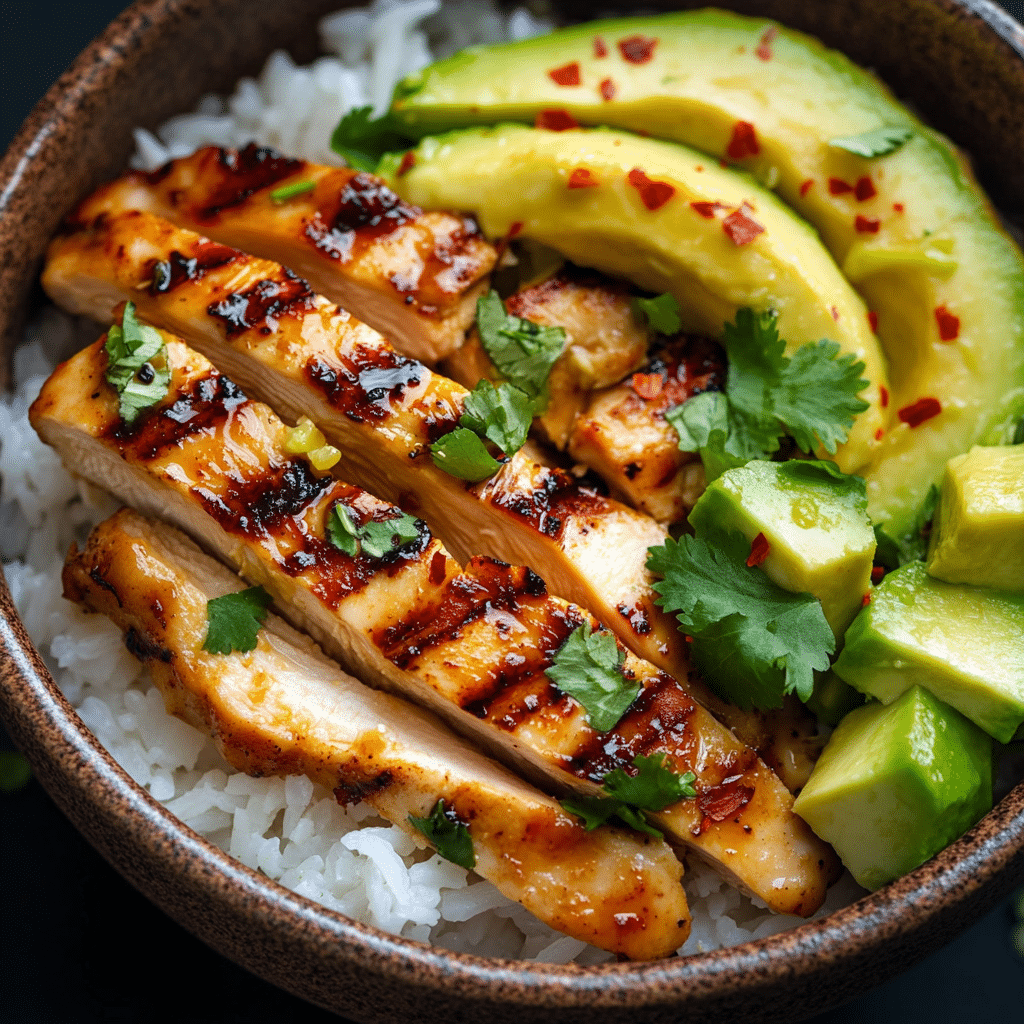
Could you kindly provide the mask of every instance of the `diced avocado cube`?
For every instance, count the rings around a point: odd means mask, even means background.
[[[777,585],[791,592],[812,594],[821,601],[823,612],[837,639],[854,618],[869,587],[875,539],[867,514],[863,490],[823,472],[813,473],[811,464],[753,461],[740,468],[729,470],[709,485],[688,518],[698,535],[713,528],[740,532],[752,542],[761,533],[770,545],[761,567]]]
[[[908,689],[919,683],[1000,741],[1008,742],[1024,719],[1024,597],[986,589],[946,583],[930,577],[923,562],[912,562],[888,574],[872,594],[871,600],[847,630],[844,650],[832,668],[843,680],[888,705]]]
[[[992,801],[992,759],[990,738],[956,711],[916,685],[889,706],[873,701],[847,715],[836,729],[793,807],[817,835],[831,844],[859,884],[872,891],[918,866],[965,832],[990,809]]]
[[[949,583],[962,583],[1024,593],[1024,445],[976,448],[947,462],[940,500],[934,522],[928,560],[928,573]]]

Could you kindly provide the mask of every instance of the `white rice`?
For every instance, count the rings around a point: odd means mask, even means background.
[[[60,571],[68,546],[115,509],[110,497],[72,479],[27,423],[27,408],[56,362],[96,339],[96,326],[49,308],[32,324],[14,358],[15,394],[0,404],[0,547],[8,586],[30,636],[83,721],[136,782],[192,828],[249,867],[326,906],[395,934],[478,955],[595,964],[610,956],[549,928],[474,874],[416,848],[407,835],[363,805],[341,808],[330,792],[304,778],[252,779],[229,768],[209,738],[166,714],[160,694],[124,646],[120,632],[104,617],[86,614],[61,598]],[[239,146],[253,140],[314,162],[339,163],[329,147],[331,131],[347,109],[368,104],[382,112],[400,76],[472,43],[537,35],[551,27],[522,9],[508,15],[472,0],[377,0],[370,8],[344,11],[324,19],[319,28],[327,55],[308,67],[296,67],[285,52],[271,54],[258,81],[244,78],[229,99],[206,96],[195,112],[170,119],[155,135],[137,129],[134,166],[148,169],[205,145]],[[687,955],[766,936],[800,923],[800,919],[773,914],[727,885],[714,871],[691,858],[684,882],[693,918],[692,933],[680,952]],[[862,892],[848,876],[832,890],[818,917],[856,899]]]

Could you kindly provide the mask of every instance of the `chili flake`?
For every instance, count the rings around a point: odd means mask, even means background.
[[[608,51],[607,47],[601,36],[598,36],[593,39],[594,53],[595,57],[599,59],[608,56]]]
[[[396,172],[396,177],[401,177],[415,166],[416,160],[414,153],[410,150],[405,153]]]
[[[814,183],[813,179],[807,179],[801,183],[799,191],[801,197],[804,197],[812,187]]]
[[[654,49],[658,41],[657,38],[652,38],[636,35],[618,41],[618,47],[624,60],[636,64],[643,64],[649,62],[652,58]]]
[[[517,221],[512,223],[509,229],[506,237],[510,240],[518,235],[522,230],[524,226],[523,222]]]
[[[722,223],[723,230],[736,245],[745,245],[753,241],[757,236],[765,231],[764,227],[749,216],[746,211],[751,208],[745,203],[738,209],[724,219]]]
[[[896,201],[893,205],[893,210],[898,213],[903,213],[905,208],[904,204]]]
[[[638,396],[646,400],[657,398],[662,393],[664,386],[664,379],[661,373],[647,373],[637,372],[631,376],[631,387]]]
[[[863,596],[861,606],[862,608],[868,606],[871,600],[871,596],[870,593],[865,593]]]
[[[689,204],[693,210],[706,219],[713,219],[717,211],[726,208],[725,204],[715,201],[694,201]]]
[[[615,84],[611,78],[605,78],[600,83],[599,88],[603,101],[610,101],[614,98],[616,91]]]
[[[576,168],[570,174],[567,183],[568,189],[577,189],[597,186],[601,183],[588,168]]]
[[[884,577],[886,573],[885,566],[873,566],[870,577],[872,583],[877,585]]]
[[[746,566],[751,567],[759,566],[764,562],[768,555],[770,550],[770,544],[763,532],[759,532],[752,541],[750,554],[746,561]]]
[[[873,333],[877,333],[878,321],[877,312],[869,310],[867,315],[869,326],[872,332]]]
[[[855,196],[857,200],[862,202],[874,197],[877,195],[877,191],[870,177],[866,175],[858,179],[854,187]]]
[[[431,561],[429,573],[429,580],[434,586],[438,586],[444,581],[446,573],[446,564],[447,560],[443,551],[437,551],[433,556]]]
[[[578,123],[567,111],[560,109],[548,109],[539,111],[535,119],[535,127],[539,129],[545,129],[558,132],[573,129],[579,127]]]
[[[888,407],[889,403],[889,391],[884,385],[880,385],[880,403],[882,408]]]
[[[836,196],[854,191],[854,186],[839,178],[834,177],[830,177],[828,181],[828,190],[831,195]]]
[[[758,58],[766,62],[771,60],[773,55],[771,45],[778,33],[777,27],[773,25],[768,27],[761,37],[755,53]]]
[[[549,77],[557,84],[564,87],[570,87],[579,86],[581,82],[580,66],[578,62],[572,62],[561,67],[552,70],[548,72]]]
[[[832,305],[830,308],[830,313],[834,321],[838,322],[840,318],[840,315],[836,306]]]
[[[640,168],[633,168],[627,176],[630,185],[637,189],[644,204],[651,211],[657,210],[672,198],[675,193],[675,187],[668,183],[651,180]]]
[[[924,397],[898,411],[899,419],[913,428],[939,414],[942,410],[940,402],[932,397]]]
[[[878,428],[875,433],[874,437],[876,441],[881,441],[884,436],[884,431],[882,428]]]
[[[740,160],[748,156],[754,156],[761,152],[754,127],[751,123],[741,120],[736,122],[726,151],[729,157],[735,160]]]
[[[857,215],[854,222],[855,230],[860,233],[868,233],[873,234],[878,232],[880,228],[880,220],[877,218],[871,218],[861,215]]]
[[[943,304],[935,309],[935,317],[938,325],[940,340],[947,342],[954,341],[959,337],[960,327],[960,319],[949,311]]]

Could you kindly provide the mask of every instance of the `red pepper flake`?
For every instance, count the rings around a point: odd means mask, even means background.
[[[636,35],[618,41],[618,47],[624,60],[636,64],[644,64],[651,60],[658,39]]]
[[[567,183],[568,189],[577,189],[598,186],[600,182],[588,168],[575,168],[570,174]]]
[[[893,210],[898,213],[903,213],[905,208],[903,203],[895,202],[893,205]]]
[[[416,160],[414,153],[410,150],[405,153],[396,172],[396,177],[401,177],[415,166]]]
[[[877,333],[878,321],[877,312],[869,310],[867,314],[868,323],[872,333]]]
[[[753,241],[757,236],[765,231],[764,227],[749,216],[746,211],[751,209],[745,202],[739,210],[734,211],[722,221],[723,230],[736,245],[744,245]]]
[[[757,138],[755,128],[751,123],[740,120],[735,123],[729,144],[726,151],[728,156],[735,160],[740,160],[748,156],[755,156],[761,151]]]
[[[768,555],[770,550],[770,544],[763,532],[759,532],[752,541],[751,546],[750,554],[746,561],[747,567],[754,567],[759,566],[764,562]]]
[[[924,397],[914,403],[899,410],[898,415],[900,420],[908,424],[912,429],[939,414],[942,410],[940,402],[932,397]]]
[[[814,179],[807,179],[801,183],[799,191],[801,198],[805,196],[814,184]]]
[[[616,93],[616,88],[612,78],[606,78],[601,81],[599,88],[602,99],[607,102],[612,100]]]
[[[704,171],[704,167],[701,165],[696,165],[695,167],[695,171],[699,173],[701,173]]]
[[[628,175],[629,184],[637,189],[644,204],[651,211],[657,210],[671,199],[676,190],[673,186],[666,182],[659,182],[651,179],[639,168],[633,168]]]
[[[840,178],[830,177],[828,183],[828,190],[831,195],[836,196],[854,191],[854,187]]]
[[[830,307],[830,313],[834,321],[838,322],[840,318],[840,315],[835,305]]]
[[[867,606],[870,604],[871,598],[870,592],[863,595],[861,606],[862,608]]]
[[[954,341],[959,337],[960,327],[960,319],[949,311],[943,304],[935,309],[935,317],[938,325],[940,340],[947,342]]]
[[[539,129],[545,129],[558,132],[573,129],[579,127],[578,122],[566,111],[562,109],[547,109],[539,111],[535,119],[535,127]]]
[[[854,191],[856,199],[862,202],[877,196],[877,191],[870,177],[865,175],[858,179],[854,187]]]
[[[886,573],[885,566],[873,566],[870,577],[872,584],[877,585],[884,577]]]
[[[888,407],[889,403],[889,391],[884,385],[880,385],[880,403],[882,408]]]
[[[607,47],[601,36],[598,36],[593,39],[594,53],[595,57],[599,59],[608,56],[608,51]]]
[[[778,33],[777,26],[771,25],[763,34],[755,51],[756,56],[763,61],[767,62],[771,60],[773,55],[771,45]]]
[[[446,554],[442,551],[437,551],[433,556],[431,561],[429,573],[429,579],[431,584],[438,586],[444,581],[446,574]]]
[[[631,387],[637,395],[646,400],[657,398],[662,393],[664,386],[664,379],[661,373],[645,373],[637,372],[632,375],[631,382]]]
[[[884,436],[884,429],[878,428],[875,433],[874,437],[876,441],[881,441]]]
[[[723,204],[716,201],[712,202],[708,201],[694,201],[690,203],[692,209],[705,219],[714,219],[717,211],[728,208]]]
[[[549,77],[559,86],[568,87],[580,86],[581,82],[580,66],[578,62],[572,62],[561,67],[552,70],[548,72]]]
[[[854,222],[855,230],[860,233],[876,234],[880,228],[880,219],[866,217],[862,215],[857,215]]]
[[[517,221],[512,224],[509,229],[506,237],[510,240],[517,236],[522,230],[524,226],[523,222]]]

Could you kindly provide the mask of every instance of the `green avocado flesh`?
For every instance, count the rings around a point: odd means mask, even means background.
[[[912,687],[888,707],[873,701],[847,715],[835,731],[793,807],[818,836],[831,843],[858,883],[871,891],[914,869],[968,830],[992,807],[991,741],[983,731],[920,687]]]
[[[860,415],[834,459],[847,472],[855,471],[874,457],[885,415],[880,398],[887,382],[881,351],[868,323],[867,311],[811,228],[749,176],[725,169],[686,147],[610,130],[547,131],[513,124],[424,139],[415,152],[411,168],[399,154],[386,156],[378,170],[402,197],[425,208],[456,209],[474,213],[488,238],[519,237],[548,245],[578,264],[630,279],[651,292],[671,292],[681,305],[684,329],[718,337],[740,307],[778,310],[778,329],[790,350],[827,337],[864,362],[868,386],[860,394],[870,407]],[[738,242],[729,217],[744,210],[764,231]],[[588,185],[574,188],[574,175],[586,171]]]
[[[838,676],[861,691],[888,704],[913,685],[922,685],[1001,742],[1008,742],[1024,719],[1024,597],[991,590],[942,582],[930,577],[923,562],[912,562],[887,575],[847,631],[844,650],[832,668]]]
[[[977,444],[1005,444],[1024,407],[1024,265],[1019,252],[998,225],[962,158],[948,140],[918,122],[873,76],[811,38],[768,22],[713,9],[660,16],[589,23],[523,42],[470,49],[407,78],[397,89],[391,113],[411,138],[483,122],[533,121],[541,111],[564,110],[582,125],[610,125],[684,143],[750,171],[811,224],[877,316],[877,331],[890,364],[890,393],[880,448],[867,472],[870,514],[894,535],[907,531],[929,486],[940,481],[947,460]],[[868,160],[829,143],[883,127],[910,128],[914,137],[892,153]]]

